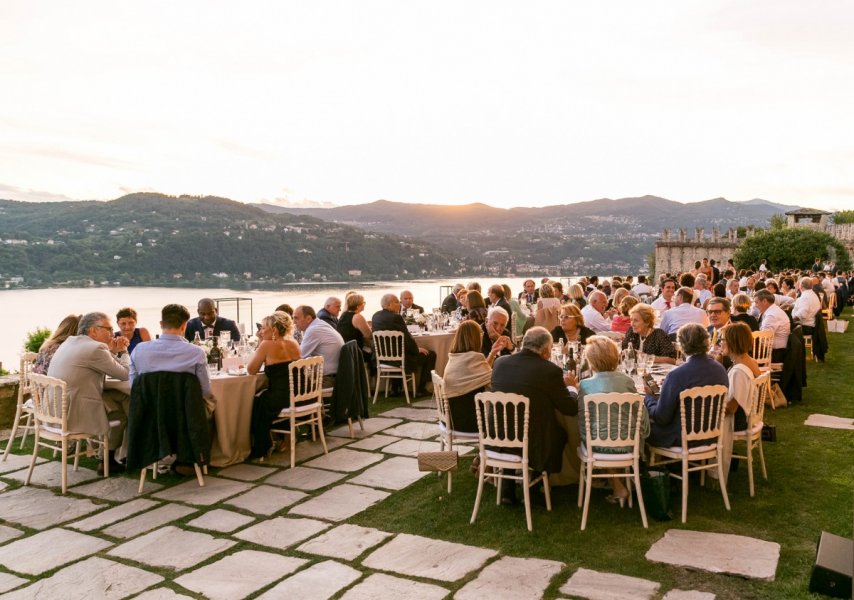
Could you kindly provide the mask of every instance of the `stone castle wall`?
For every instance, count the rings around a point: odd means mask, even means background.
[[[739,244],[735,230],[728,231],[726,235],[722,236],[717,228],[713,229],[711,236],[705,236],[702,227],[694,230],[694,236],[689,238],[685,229],[680,229],[674,237],[669,230],[665,229],[661,237],[656,243],[655,277],[665,273],[675,274],[693,269],[695,261],[700,261],[704,258],[714,259],[718,265],[726,265],[727,261],[732,258]]]

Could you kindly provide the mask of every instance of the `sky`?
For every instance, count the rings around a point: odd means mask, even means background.
[[[496,207],[540,206],[651,194],[686,203],[720,197],[739,202],[755,198],[828,210],[851,208],[854,194],[854,2],[797,0],[609,2],[396,1],[131,1],[4,0],[0,5],[0,197],[21,200],[109,200],[134,191],[223,196],[242,201],[299,205],[354,204],[379,200],[443,204],[482,202]]]

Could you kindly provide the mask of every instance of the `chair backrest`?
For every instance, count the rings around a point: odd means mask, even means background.
[[[59,428],[63,431],[67,431],[68,399],[66,382],[57,378],[31,372],[30,377],[35,419],[39,425],[48,425]]]
[[[374,353],[377,361],[386,363],[393,362],[399,362],[403,368],[405,357],[405,350],[404,333],[397,331],[377,331],[372,333],[374,342]]]
[[[721,430],[727,402],[727,387],[723,385],[712,385],[686,389],[680,393],[680,414],[682,430],[682,443],[683,449],[687,449],[691,442],[710,443],[716,442]]]
[[[639,451],[641,438],[639,434],[643,415],[643,396],[635,393],[596,393],[585,396],[583,409],[585,422],[586,444],[587,448],[620,448],[632,445],[634,451]]]
[[[294,361],[289,364],[289,374],[291,394],[291,407],[300,404],[311,402],[322,402],[322,384],[324,360],[322,356],[315,356]]]
[[[499,392],[480,392],[475,397],[475,404],[480,446],[499,448],[523,448],[523,461],[527,462],[530,403],[528,398],[518,394]]]
[[[765,369],[770,368],[774,334],[773,330],[762,330],[753,332],[753,349],[752,356],[756,361],[760,369]]]
[[[432,369],[431,375],[438,416],[440,424],[444,426],[448,431],[453,429],[450,415],[449,406],[444,379]]]
[[[35,364],[38,354],[33,352],[26,352],[21,355],[20,363],[18,397],[20,403],[22,403],[24,398],[31,394],[31,382],[30,378],[33,373],[33,368]]]
[[[754,379],[753,386],[753,394],[751,412],[748,416],[748,431],[752,430],[757,424],[764,421],[764,415],[766,399],[771,390],[770,371],[766,371]]]

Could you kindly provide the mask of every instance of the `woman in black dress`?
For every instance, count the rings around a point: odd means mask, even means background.
[[[662,329],[654,327],[655,313],[650,305],[642,303],[634,306],[629,312],[631,320],[631,328],[623,339],[622,348],[626,349],[630,343],[636,351],[654,355],[656,363],[676,364],[676,349],[667,334]]]

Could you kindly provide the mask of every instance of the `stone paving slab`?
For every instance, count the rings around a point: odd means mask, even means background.
[[[85,532],[96,530],[152,508],[159,505],[159,503],[148,499],[139,498],[114,507],[84,519],[68,524],[69,527]]]
[[[562,593],[592,600],[648,600],[657,594],[660,584],[656,582],[643,579],[579,568],[565,584],[558,590]]]
[[[252,488],[252,484],[209,476],[205,476],[205,486],[201,488],[195,478],[154,494],[153,497],[165,500],[182,502],[204,506],[209,506],[221,502],[227,498],[247,491]]]
[[[393,409],[380,414],[380,416],[390,418],[398,418],[416,421],[434,422],[438,420],[436,409],[426,409],[407,407],[404,406]]]
[[[20,455],[10,453],[5,461],[0,460],[0,474],[16,471],[25,468],[29,468],[32,454]],[[39,457],[38,456],[36,464],[38,465],[47,461],[46,459]],[[3,450],[5,450],[5,445],[3,445]]]
[[[306,539],[315,535],[328,528],[330,524],[312,519],[278,517],[249,527],[235,534],[236,538],[261,545],[283,550]]]
[[[387,435],[420,440],[433,439],[437,438],[439,432],[437,423],[412,422],[408,422],[388,429],[383,432]]]
[[[391,533],[351,524],[342,524],[302,544],[296,549],[302,552],[351,561],[355,559],[367,550],[379,544],[390,537]]]
[[[112,545],[110,542],[85,534],[58,528],[53,528],[13,542],[0,547],[0,564],[12,571],[30,575],[37,575],[98,552]],[[51,549],[50,553],[44,550]]]
[[[302,441],[298,442],[296,450],[296,462],[299,464],[321,455],[324,455],[324,448],[320,441]],[[289,448],[283,452],[275,452],[270,456],[265,459],[263,463],[255,463],[259,464],[290,467],[290,455]],[[327,451],[331,451],[337,448],[348,444],[352,440],[339,437],[330,437],[328,433],[325,439],[327,446]]]
[[[645,557],[651,561],[692,568],[717,573],[726,573],[768,581],[774,580],[780,553],[780,544],[738,535],[671,529],[649,549]]]
[[[821,414],[810,414],[803,424],[805,425],[830,428],[837,429],[854,430],[854,419],[845,417],[840,417]]]
[[[102,478],[93,482],[69,488],[69,492],[82,495],[118,502],[125,502],[139,496],[138,491],[139,483],[137,479],[125,477],[111,477],[107,479]],[[155,492],[163,488],[163,486],[150,480],[146,480],[143,489],[143,494]]]
[[[432,584],[428,584],[382,574],[374,574],[347,591],[339,600],[376,600],[380,598],[384,600],[443,600],[450,592],[446,589]]]
[[[391,443],[398,441],[400,438],[382,434],[378,434],[362,439],[349,445],[348,448],[362,450],[375,451]]]
[[[436,402],[435,398],[429,398],[410,403],[413,408],[421,408],[436,409]]]
[[[350,483],[393,490],[400,490],[431,473],[418,471],[418,461],[414,458],[403,457],[397,456],[369,468],[362,473],[347,482]]]
[[[181,570],[186,569],[206,560],[211,557],[230,548],[237,543],[233,541],[215,538],[207,534],[182,530],[173,526],[166,526],[127,542],[111,550],[108,554],[153,566]]]
[[[188,589],[199,593],[212,600],[231,600],[237,598],[243,598],[293,572],[308,562],[303,559],[282,556],[275,554],[250,550],[243,550],[174,579],[176,583]]]
[[[307,497],[307,494],[299,491],[288,490],[268,485],[260,485],[243,494],[230,499],[226,503],[260,515],[271,515]]]
[[[705,592],[690,590],[682,590],[674,589],[666,593],[662,600],[715,600],[716,596],[714,593]]]
[[[0,573],[0,594],[10,590],[29,582],[29,580],[6,573]]]
[[[348,566],[332,561],[325,561],[314,565],[284,580],[260,596],[255,600],[278,600],[285,598],[296,600],[304,598],[314,600],[325,600],[333,596],[340,590],[356,581],[362,575],[359,571]]]
[[[201,529],[225,533],[229,533],[253,521],[255,518],[232,511],[221,509],[214,509],[187,523],[187,525]]]
[[[0,481],[0,492],[2,492],[6,490],[9,486],[6,482]]]
[[[30,483],[32,485],[61,488],[61,463],[57,460],[35,465]],[[69,488],[75,485],[96,479],[100,476],[96,471],[81,467],[75,472],[70,462],[67,469],[67,484]],[[28,468],[5,474],[2,477],[19,481],[23,483],[26,479]]]
[[[391,495],[387,492],[370,488],[346,484],[342,484],[328,490],[322,494],[292,508],[289,512],[294,514],[334,521],[339,521],[347,519]]]
[[[103,530],[104,534],[117,538],[128,539],[150,531],[196,512],[196,509],[177,504],[168,504],[112,525]]]
[[[3,600],[29,600],[33,598],[91,599],[118,600],[128,597],[162,581],[163,577],[147,571],[98,557],[92,557],[60,570],[50,577],[38,580],[33,584],[8,595]]]
[[[14,528],[3,525],[0,525],[0,544],[15,538],[22,536],[24,532]]]
[[[253,464],[245,464],[241,463],[220,470],[216,476],[245,481],[257,481],[276,472],[275,468],[261,466]]]
[[[364,431],[355,423],[353,429],[355,437],[358,439],[368,437],[387,428],[401,423],[402,419],[375,417],[363,420]],[[326,436],[350,438],[349,427],[345,425],[329,432]]]
[[[420,452],[432,452],[439,451],[441,447],[440,443],[436,441],[405,439],[399,441],[382,448],[382,452],[391,454],[415,457]],[[461,456],[472,452],[475,448],[471,446],[459,445],[455,444],[454,448]]]
[[[5,521],[14,523],[38,530],[45,529],[70,520],[79,518],[102,508],[89,500],[56,495],[48,490],[30,487],[22,487],[15,490],[11,490],[0,494],[0,514]]]
[[[399,534],[394,539],[380,547],[363,560],[363,565],[370,568],[412,576],[451,582],[460,580],[471,572],[480,568],[491,558],[498,554],[495,550],[471,546],[407,534]]]
[[[330,485],[347,476],[346,474],[300,466],[282,471],[280,471],[268,478],[265,482],[267,484],[297,489],[305,491],[313,491]]]
[[[380,454],[369,452],[364,452],[342,448],[308,462],[306,466],[310,467],[342,472],[353,472],[361,470],[385,458]]]
[[[168,588],[158,588],[144,592],[136,597],[132,600],[193,600],[190,596],[179,594]]]
[[[488,566],[473,580],[468,583],[454,595],[454,600],[479,600],[485,598],[492,600],[537,600],[542,597],[552,578],[564,568],[564,564],[560,562],[530,558],[503,557]]]

